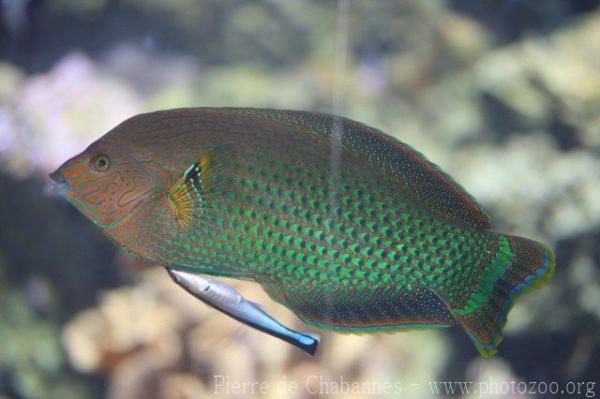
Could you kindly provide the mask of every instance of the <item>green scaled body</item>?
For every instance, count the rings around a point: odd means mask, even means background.
[[[163,171],[168,182],[163,192],[158,192],[135,208],[123,221],[105,230],[108,235],[131,251],[155,263],[197,273],[248,279],[258,282],[277,301],[288,307],[307,323],[320,328],[360,333],[412,328],[462,325],[483,355],[496,353],[506,316],[515,298],[527,288],[538,286],[552,275],[554,264],[552,251],[536,242],[491,231],[489,220],[475,201],[447,175],[408,146],[372,128],[350,120],[317,113],[272,110],[199,108],[164,111],[136,116],[114,129],[106,136],[124,135]],[[331,132],[341,131],[340,138]]]

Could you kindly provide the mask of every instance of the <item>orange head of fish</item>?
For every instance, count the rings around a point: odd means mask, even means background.
[[[151,154],[147,153],[131,144],[120,140],[119,134],[113,134],[109,133],[92,144],[80,154],[68,160],[49,176],[59,184],[59,191],[83,214],[103,229],[109,229],[117,225],[133,212],[136,207],[148,199],[158,190],[162,182],[161,174],[156,167]]]

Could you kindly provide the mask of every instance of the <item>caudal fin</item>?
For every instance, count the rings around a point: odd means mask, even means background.
[[[532,289],[540,287],[552,277],[554,270],[554,255],[551,249],[543,244],[535,241],[520,237],[506,235],[498,238],[508,245],[500,245],[498,250],[506,252],[496,257],[497,262],[502,264],[492,265],[489,271],[490,275],[482,278],[492,277],[491,290],[487,298],[475,310],[461,315],[455,314],[457,319],[471,338],[482,356],[489,357],[496,353],[499,345],[503,338],[502,329],[506,323],[507,315],[519,295]]]

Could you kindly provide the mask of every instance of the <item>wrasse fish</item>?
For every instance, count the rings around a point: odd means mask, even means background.
[[[516,296],[549,280],[554,270],[553,250],[538,242],[492,231],[488,217],[472,197],[449,176],[409,146],[373,128],[351,120],[315,112],[230,108],[189,108],[141,114],[126,120],[50,175],[60,184],[67,199],[116,243],[145,260],[167,268],[175,282],[210,305],[247,324],[299,346],[309,354],[315,351],[319,337],[290,330],[225,284],[201,276],[208,275],[251,280],[259,283],[272,299],[288,307],[306,323],[314,328],[356,333],[461,325],[484,357],[496,353],[507,316]],[[331,147],[335,130],[339,148]]]

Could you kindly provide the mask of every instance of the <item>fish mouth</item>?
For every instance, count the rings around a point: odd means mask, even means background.
[[[55,182],[59,184],[63,184],[66,183],[66,180],[59,171],[58,168],[57,170],[49,174],[49,177]]]
[[[68,200],[68,191],[70,191],[70,187],[68,182],[66,178],[59,172],[60,168],[53,172],[49,174],[50,179],[56,183],[52,189],[52,193],[55,195],[67,198]]]

